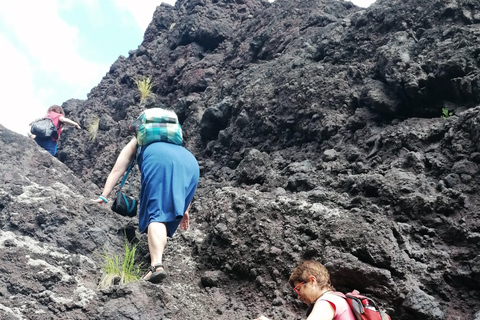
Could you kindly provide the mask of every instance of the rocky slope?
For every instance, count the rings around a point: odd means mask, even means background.
[[[0,312],[13,319],[148,319],[154,316],[166,319],[251,319],[262,313],[274,319],[303,319],[304,309],[286,283],[291,269],[303,258],[319,259],[328,267],[337,290],[357,289],[378,299],[394,319],[480,319],[480,220],[478,187],[480,122],[480,2],[472,0],[381,0],[364,10],[348,2],[332,0],[281,0],[271,3],[255,0],[178,0],[175,7],[160,4],[140,46],[126,57],[120,57],[85,101],[71,100],[63,104],[67,114],[87,128],[99,118],[98,132],[94,140],[87,131],[64,133],[56,160],[39,151],[35,144],[2,128],[2,179],[0,210],[1,233],[0,250],[8,262],[2,266]],[[140,240],[139,262],[149,263],[144,236],[134,232],[136,220],[117,217],[107,209],[91,206],[88,199],[97,195],[121,148],[130,139],[127,127],[142,109],[134,78],[152,77],[154,95],[146,104],[175,109],[184,128],[185,146],[195,154],[201,165],[201,179],[192,210],[192,230],[175,236],[168,244],[166,262],[170,277],[159,287],[144,282],[102,290],[96,288],[101,273],[98,253],[104,247],[121,252],[125,227],[131,239]]]

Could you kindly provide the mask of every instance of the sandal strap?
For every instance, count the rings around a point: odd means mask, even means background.
[[[159,263],[157,264],[156,264],[152,266],[149,267],[149,269],[152,273],[157,271],[155,270],[160,267],[164,268],[163,267],[163,264]]]

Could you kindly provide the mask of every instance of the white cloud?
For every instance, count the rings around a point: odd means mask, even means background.
[[[174,0],[141,0],[137,1],[125,0],[115,0],[115,2],[118,6],[123,8],[131,12],[131,13],[142,30],[146,30],[149,24],[152,20],[154,11],[155,11],[156,7],[160,5],[160,3],[167,3],[173,6],[176,1]]]
[[[357,6],[366,8],[367,7],[374,3],[377,0],[349,0]]]
[[[0,121],[4,126],[13,131],[24,134],[28,131],[28,124],[36,118],[43,116],[43,111],[39,102],[34,99],[34,90],[32,69],[26,56],[20,52],[2,35],[0,35],[0,46],[2,49],[2,59],[0,59],[0,68],[3,74],[0,78],[0,84],[2,100],[2,109]]]
[[[69,25],[59,17],[58,12],[57,0],[28,1],[22,0],[0,2],[0,18],[3,24],[1,41],[2,55],[2,79],[7,84],[2,84],[0,93],[4,101],[4,105],[10,105],[17,106],[17,115],[20,109],[27,124],[42,115],[51,104],[59,104],[70,98],[86,98],[86,94],[98,83],[108,70],[110,66],[88,61],[79,54],[79,34],[77,29]],[[17,132],[24,134],[26,130],[23,123],[13,126],[9,124],[10,114],[5,116],[3,109],[0,121],[3,125]]]
[[[79,44],[77,28],[70,26],[58,16],[58,9],[56,0],[44,0],[42,1],[29,1],[29,10],[24,10],[25,6],[22,1],[8,2],[6,3],[16,3],[10,5],[9,12],[4,18],[8,25],[13,27],[13,31],[16,38],[27,52],[32,60],[40,70],[76,86],[85,86],[86,83],[91,84],[91,80],[98,79],[101,69],[104,74],[108,67],[90,62],[84,59],[78,54]]]

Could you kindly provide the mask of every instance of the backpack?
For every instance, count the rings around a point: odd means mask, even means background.
[[[384,310],[379,307],[372,299],[366,296],[360,295],[359,291],[355,290],[350,293],[345,294],[338,292],[332,292],[336,295],[342,297],[346,300],[355,316],[356,320],[391,320],[391,318],[386,314]]]
[[[31,125],[30,132],[37,137],[42,138],[50,138],[57,135],[57,128],[51,119],[47,118],[42,118],[35,120]]]
[[[161,108],[151,108],[144,111],[140,115],[129,127],[129,130],[135,133],[137,138],[137,142],[139,146],[144,146],[154,142],[161,141],[175,144],[182,145],[183,141],[182,130],[175,112]]]

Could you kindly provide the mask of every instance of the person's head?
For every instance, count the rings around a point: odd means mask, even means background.
[[[331,283],[329,274],[326,268],[319,262],[311,260],[307,260],[299,264],[292,272],[289,279],[289,283],[294,289],[298,296],[298,298],[308,305],[317,300],[322,293],[329,290],[333,290]]]
[[[62,107],[57,105],[53,105],[48,109],[47,113],[52,111],[63,115],[64,117],[65,115],[64,111]]]

